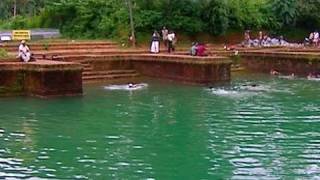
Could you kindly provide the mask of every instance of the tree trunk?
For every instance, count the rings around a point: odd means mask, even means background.
[[[16,17],[17,13],[17,0],[14,0],[13,14],[14,17]]]
[[[136,45],[135,31],[134,24],[133,16],[132,5],[132,1],[130,0],[128,0],[129,13],[130,19],[131,35],[130,39],[132,43],[132,45],[135,49]]]

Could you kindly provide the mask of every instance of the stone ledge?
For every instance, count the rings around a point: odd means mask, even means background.
[[[38,61],[36,62],[25,63],[21,62],[16,62],[0,63],[0,96],[21,95],[25,95],[41,97],[71,96],[82,95],[82,64],[64,62],[44,61]]]
[[[50,61],[44,60],[39,60],[35,62],[30,62],[26,63],[22,62],[0,62],[0,71],[3,70],[24,70],[43,71],[47,71],[66,70],[82,70],[82,65],[77,63],[67,62]]]
[[[242,52],[244,53],[240,53],[240,56],[245,57],[250,57],[267,58],[271,58],[292,59],[309,60],[316,61],[320,61],[320,53],[299,52],[244,52],[246,53]]]
[[[174,62],[192,64],[229,64],[233,62],[227,57],[217,56],[213,56],[197,57],[186,55],[181,55],[159,54],[126,54],[128,55],[120,54],[114,54],[112,55],[94,55],[68,56],[64,56],[63,60],[64,59],[69,59],[67,58],[73,59],[77,58],[81,59],[85,59],[84,62],[87,62],[92,60],[96,61],[117,60],[138,61],[148,61],[169,62]]]

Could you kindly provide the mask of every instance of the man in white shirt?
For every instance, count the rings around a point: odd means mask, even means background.
[[[176,39],[175,34],[172,30],[168,35],[168,52],[170,53],[175,50],[174,46],[175,42]]]
[[[21,61],[25,62],[29,62],[31,59],[31,53],[29,48],[27,44],[26,46],[26,41],[24,40],[22,40],[20,46],[19,44],[19,48],[18,57],[19,57]]]
[[[168,31],[166,27],[163,27],[162,32],[162,33],[163,42],[166,48],[168,45]]]

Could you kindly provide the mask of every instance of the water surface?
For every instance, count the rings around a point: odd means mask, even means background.
[[[211,89],[149,80],[147,88],[135,90],[110,90],[102,85],[86,86],[84,97],[61,98],[46,100],[24,97],[0,99],[0,178],[24,178],[87,179],[237,179],[320,179],[320,82],[300,79],[292,80],[259,75],[239,76],[229,85],[218,86]]]

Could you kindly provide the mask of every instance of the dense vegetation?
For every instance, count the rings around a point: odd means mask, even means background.
[[[149,32],[155,29],[159,29],[164,25],[174,30],[188,34],[196,34],[202,32],[209,33],[213,35],[223,34],[230,31],[241,31],[245,29],[263,29],[275,32],[286,29],[299,28],[299,29],[314,30],[320,26],[320,0],[132,0],[133,4],[135,27],[138,32]],[[129,33],[129,19],[127,3],[128,0],[1,0],[0,9],[0,28],[9,29],[47,27],[59,28],[64,35],[71,37],[106,38],[119,37],[127,37]]]

